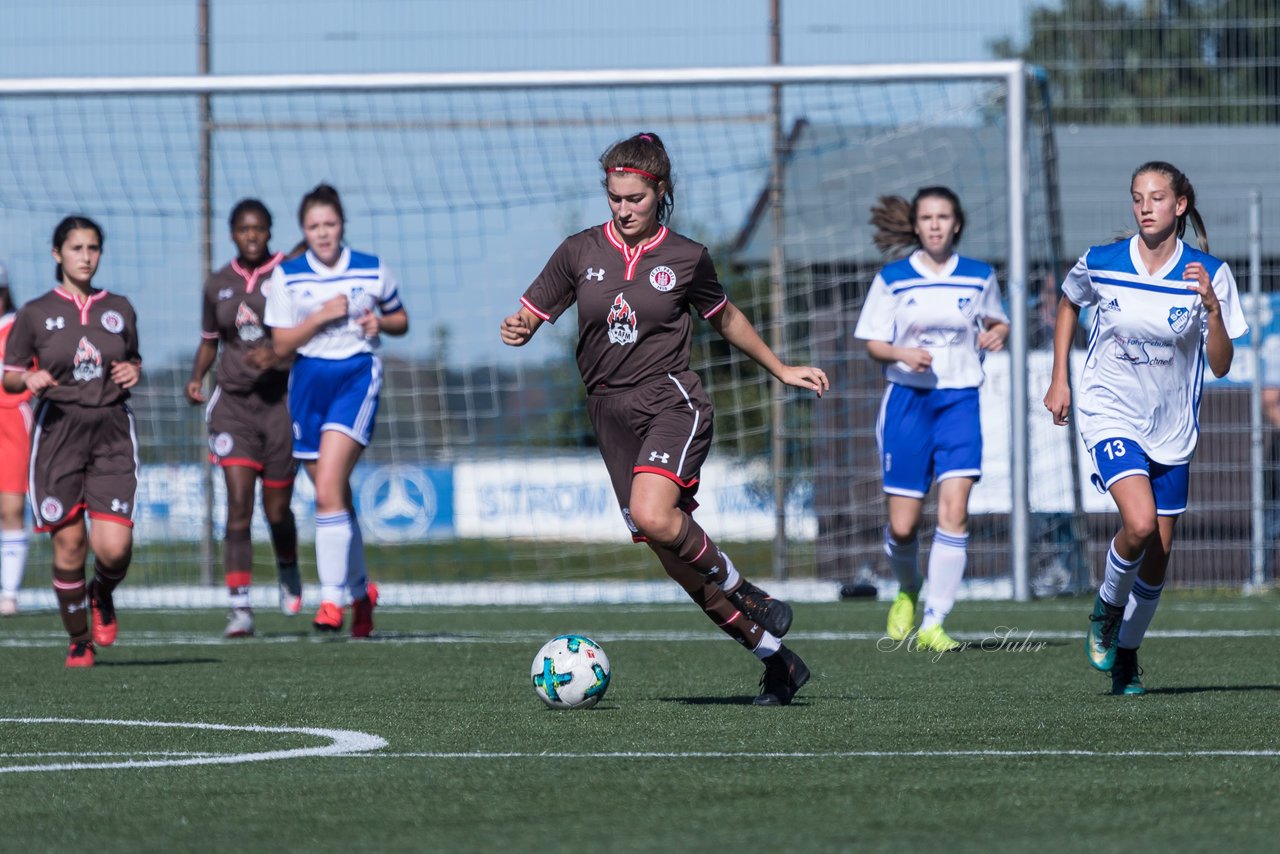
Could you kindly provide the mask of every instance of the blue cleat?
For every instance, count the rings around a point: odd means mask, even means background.
[[[1091,623],[1086,638],[1086,651],[1090,664],[1099,671],[1108,672],[1112,670],[1115,661],[1116,640],[1123,617],[1124,608],[1106,603],[1098,594],[1090,619]]]

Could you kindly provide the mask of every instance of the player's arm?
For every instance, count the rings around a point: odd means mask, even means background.
[[[4,368],[2,384],[5,391],[12,394],[18,394],[26,390],[24,379],[25,370],[5,366]]]
[[[282,360],[291,358],[297,351],[331,323],[347,320],[348,314],[348,301],[345,295],[339,294],[329,299],[294,327],[272,327],[272,345],[277,358]]]
[[[932,362],[932,354],[927,349],[918,347],[899,347],[887,341],[873,340],[867,340],[866,349],[871,358],[879,362],[889,364],[901,363],[907,365],[912,371],[923,371],[928,369]]]
[[[406,310],[402,308],[388,314],[378,315],[379,333],[388,335],[397,336],[406,334],[409,328],[409,322]]]
[[[821,397],[822,393],[829,388],[828,378],[822,370],[811,366],[791,366],[783,364],[759,335],[747,317],[731,302],[726,300],[723,308],[707,319],[712,327],[729,343],[755,361],[777,379],[787,385],[814,391]]]
[[[1226,328],[1222,310],[1223,306],[1213,286],[1207,271],[1200,262],[1194,261],[1186,265],[1183,275],[1184,280],[1189,280],[1188,287],[1200,296],[1207,319],[1207,332],[1205,344],[1205,351],[1208,363],[1215,376],[1221,378],[1229,372],[1234,354],[1234,345]]]
[[[1050,386],[1044,399],[1045,408],[1052,414],[1055,424],[1061,426],[1067,423],[1071,405],[1071,393],[1069,379],[1071,347],[1079,320],[1080,306],[1064,296],[1059,302],[1055,325],[1053,344],[1054,355]]]
[[[1009,333],[1009,324],[1002,320],[986,318],[984,330],[979,333],[976,343],[979,349],[991,352],[997,352],[1003,349]]]
[[[1262,411],[1267,423],[1273,427],[1280,427],[1280,388],[1274,387],[1264,387],[1262,391]]]
[[[517,347],[522,346],[529,341],[544,322],[543,318],[535,314],[523,305],[517,312],[503,319],[500,328],[500,335],[504,344]]]
[[[201,404],[206,402],[206,397],[202,388],[204,378],[209,371],[216,357],[219,341],[215,338],[202,338],[194,356],[192,371],[184,390],[186,398],[190,404]]]

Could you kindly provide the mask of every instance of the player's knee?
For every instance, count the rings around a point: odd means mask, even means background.
[[[671,544],[680,533],[681,512],[675,508],[640,504],[630,507],[632,520],[642,534],[651,541],[663,545]]]
[[[909,544],[917,540],[918,536],[919,527],[918,523],[914,524],[895,523],[891,520],[886,528],[889,536],[896,544],[903,545]]]
[[[1153,515],[1124,521],[1123,532],[1133,547],[1142,548],[1156,533],[1158,529],[1157,517]]]

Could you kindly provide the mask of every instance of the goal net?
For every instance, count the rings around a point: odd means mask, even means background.
[[[1062,274],[1048,109],[1019,64],[518,75],[42,81],[0,81],[0,248],[21,301],[51,286],[50,233],[63,214],[81,212],[101,222],[107,240],[97,284],[132,298],[140,317],[146,380],[134,395],[142,453],[133,587],[186,589],[193,602],[221,603],[219,543],[226,511],[222,477],[208,467],[203,414],[182,398],[198,334],[206,236],[215,269],[233,257],[226,217],[239,198],[259,197],[275,215],[272,249],[290,249],[300,238],[296,214],[299,197],[323,180],[342,193],[350,246],[379,254],[397,275],[412,324],[409,336],[384,341],[385,381],[376,434],[352,481],[373,575],[385,582],[587,582],[653,579],[661,573],[647,549],[631,544],[594,444],[573,357],[575,319],[571,312],[520,350],[502,346],[496,330],[562,238],[608,218],[597,158],[611,142],[644,129],[661,134],[674,161],[676,183],[673,228],[709,245],[730,296],[787,362],[821,364],[834,386],[824,399],[778,390],[763,371],[698,323],[693,359],[716,403],[716,440],[699,495],[701,523],[752,576],[888,583],[880,551],[884,517],[873,438],[882,380],[852,332],[869,283],[884,259],[872,247],[869,209],[876,197],[943,183],[958,192],[968,217],[962,251],[996,264],[1003,287],[1024,310],[1032,364],[1011,366],[1008,352],[990,357],[983,396],[987,475],[975,493],[970,579],[1009,592],[1011,557],[1011,385],[1026,376],[1038,406],[1048,319],[1040,303]],[[1072,556],[1071,442],[1064,431],[1033,433],[1027,542],[1031,583],[1053,593],[1087,584]],[[300,475],[295,499],[304,575],[314,581],[312,489]],[[259,513],[254,529],[259,582],[274,577],[265,524]],[[781,215],[774,216],[768,189],[779,164]],[[40,565],[48,544],[36,539],[31,564]],[[1011,203],[1023,216],[1011,229]]]

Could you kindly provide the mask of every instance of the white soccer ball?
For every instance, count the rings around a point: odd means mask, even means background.
[[[532,684],[537,695],[549,706],[556,709],[579,709],[594,706],[604,695],[610,682],[611,672],[608,658],[601,646],[585,636],[574,634],[556,636],[541,647],[533,661],[531,671]]]

